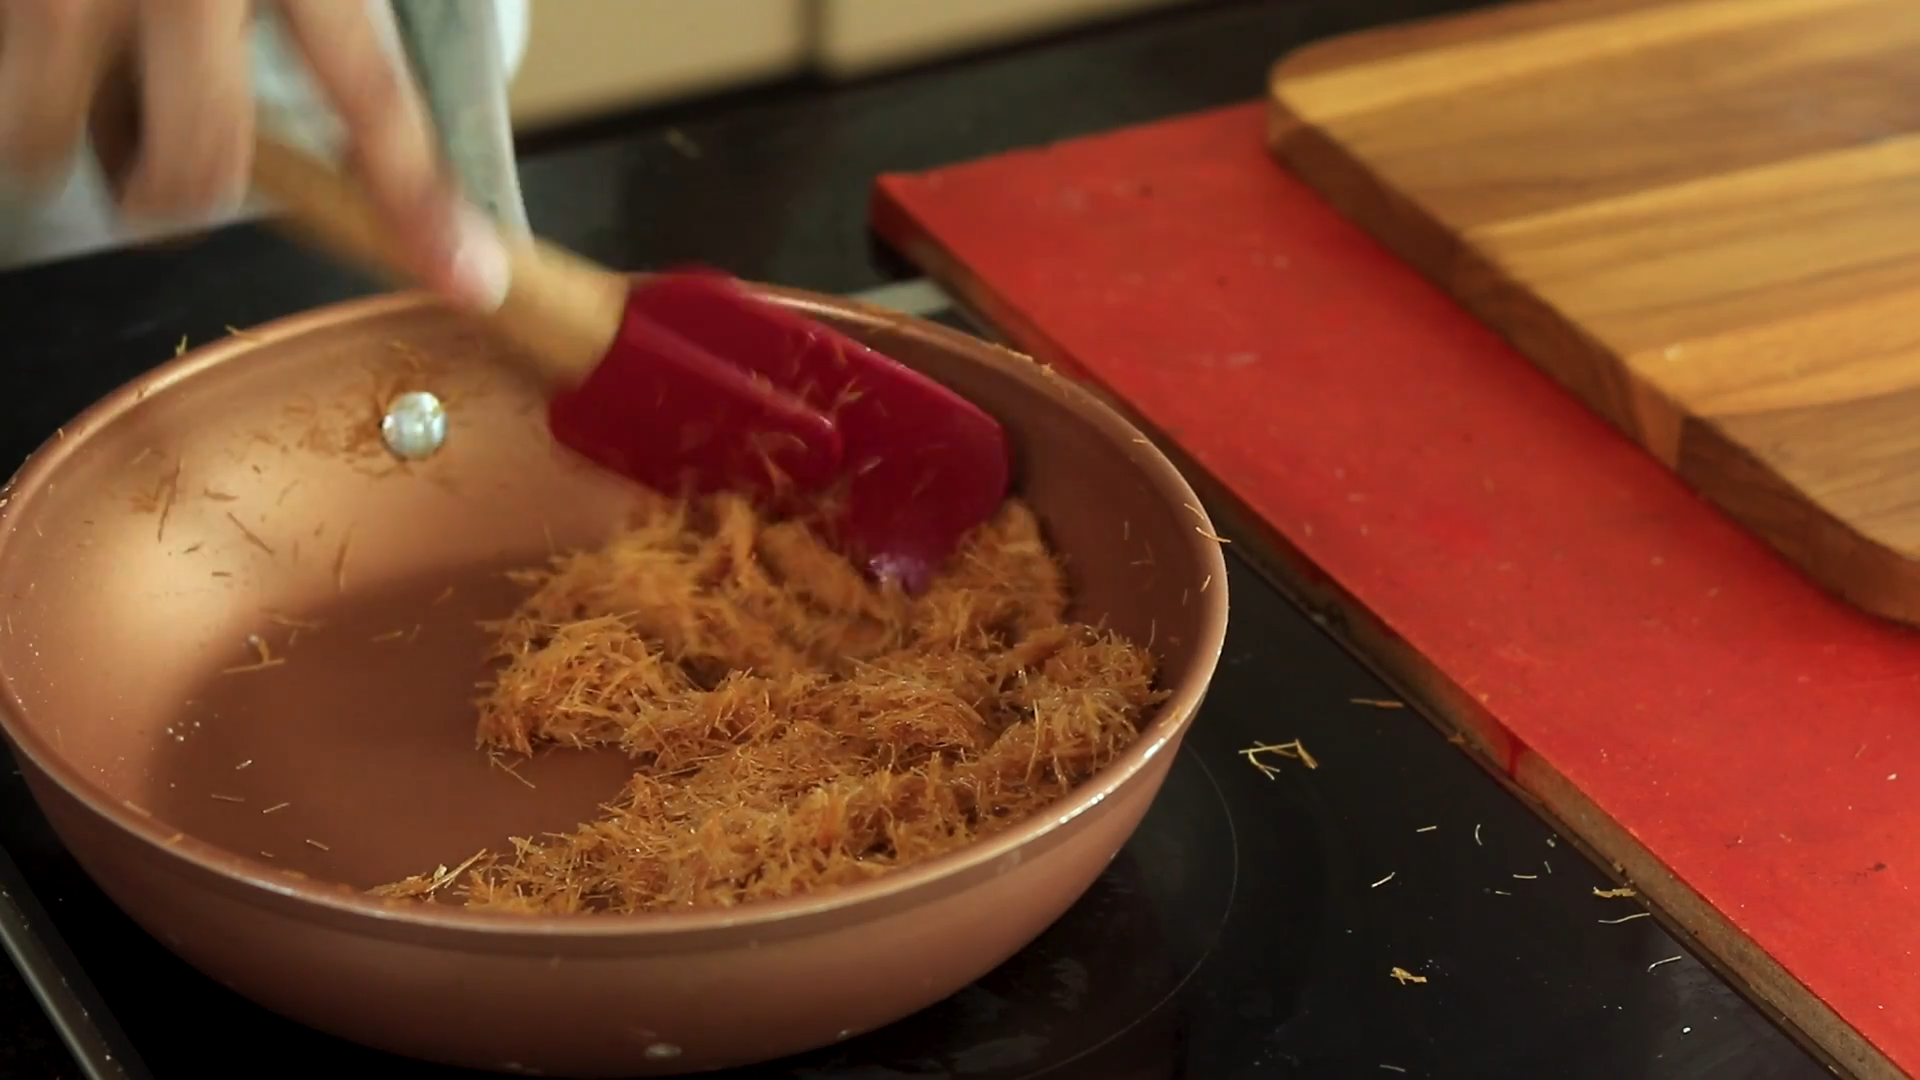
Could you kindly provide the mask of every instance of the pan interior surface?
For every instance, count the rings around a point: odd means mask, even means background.
[[[476,685],[486,677],[487,621],[505,616],[522,593],[503,573],[606,538],[635,507],[635,491],[553,446],[539,387],[519,377],[482,333],[417,298],[398,297],[319,312],[208,348],[164,376],[128,387],[63,432],[24,470],[0,535],[0,594],[12,597],[0,635],[0,665],[16,725],[121,810],[153,821],[164,838],[205,842],[244,877],[293,875],[361,890],[505,845],[510,837],[571,830],[617,792],[631,769],[618,753],[557,750],[523,761],[492,760],[474,744]],[[880,320],[816,308],[847,330],[957,389],[1006,422],[1024,494],[1066,559],[1075,613],[1153,645],[1175,699],[1164,714],[1182,724],[1202,693],[1224,630],[1224,568],[1198,509],[1169,498],[1178,475],[1117,418],[1089,423],[1077,391],[961,355],[962,348]],[[398,462],[379,438],[386,403],[414,389],[435,393],[449,415],[445,445],[425,461]],[[1137,767],[1154,731],[1111,772]]]
[[[480,622],[504,616],[522,592],[502,572],[605,537],[631,507],[630,489],[551,448],[537,390],[488,357],[493,346],[441,313],[416,306],[381,317],[313,325],[286,343],[232,341],[245,355],[198,367],[59,436],[48,449],[59,478],[35,487],[8,540],[0,587],[11,600],[0,634],[0,660],[27,723],[110,798],[173,829],[267,868],[364,889],[502,844],[508,836],[571,829],[615,793],[628,770],[617,754],[564,751],[514,763],[492,761],[475,747],[473,706],[489,640]],[[399,463],[379,440],[384,403],[419,388],[446,401],[450,424],[445,447],[427,461]]]

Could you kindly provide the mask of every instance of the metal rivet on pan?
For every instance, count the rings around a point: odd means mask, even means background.
[[[436,396],[427,391],[414,391],[401,394],[390,402],[381,425],[381,432],[384,443],[395,456],[407,460],[423,460],[437,451],[444,442],[447,432],[447,416],[444,406]]]

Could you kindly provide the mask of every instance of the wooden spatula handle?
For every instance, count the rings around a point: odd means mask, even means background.
[[[624,276],[539,240],[508,240],[510,284],[502,305],[485,317],[523,351],[521,359],[553,385],[565,387],[582,381],[604,357],[622,323],[629,284]],[[256,190],[273,200],[287,216],[283,224],[335,255],[389,277],[412,281],[418,276],[409,259],[360,187],[331,167],[273,138],[256,139],[252,177]]]

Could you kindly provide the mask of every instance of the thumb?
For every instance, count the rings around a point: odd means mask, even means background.
[[[499,308],[510,286],[510,265],[500,228],[460,194],[456,186],[441,175],[411,198],[389,191],[383,200],[380,185],[362,168],[360,175],[394,230],[402,249],[409,253],[419,282],[462,309],[484,314]]]

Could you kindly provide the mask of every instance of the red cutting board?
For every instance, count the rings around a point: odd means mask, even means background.
[[[1230,518],[1237,512],[1303,599],[1326,610],[1414,696],[1699,937],[1708,950],[1852,1072],[1878,1078],[1920,1067],[1920,633],[1864,615],[1830,596],[1707,503],[1274,163],[1264,146],[1264,107],[1257,103],[879,183],[873,214],[879,231],[1032,353],[1101,388],[1173,444]]]

